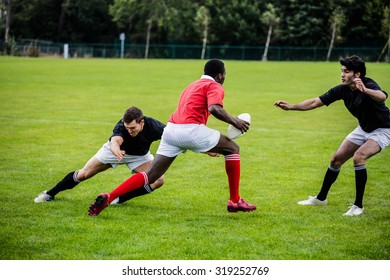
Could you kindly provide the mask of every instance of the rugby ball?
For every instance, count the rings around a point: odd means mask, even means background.
[[[230,139],[236,139],[240,137],[246,133],[243,133],[238,129],[233,126],[234,125],[229,125],[228,127],[227,134]],[[243,113],[239,115],[238,114],[237,118],[244,120],[250,123],[251,122],[251,118],[249,114],[250,113]]]

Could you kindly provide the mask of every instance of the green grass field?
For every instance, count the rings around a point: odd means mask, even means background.
[[[368,182],[364,201],[366,213],[358,217],[343,217],[355,195],[353,163],[347,162],[329,195],[329,205],[325,207],[306,207],[297,205],[298,201],[317,194],[331,156],[344,138],[357,124],[341,102],[309,112],[286,112],[274,107],[273,102],[280,99],[295,102],[320,95],[340,81],[340,67],[339,63],[261,62],[226,61],[225,108],[232,114],[251,113],[252,123],[250,131],[237,141],[241,149],[241,195],[259,208],[254,213],[227,213],[228,190],[223,157],[214,158],[189,152],[179,156],[166,174],[166,185],[150,195],[137,198],[121,206],[112,206],[96,217],[87,216],[88,206],[100,192],[109,192],[130,176],[128,169],[122,166],[106,171],[70,190],[59,194],[54,202],[37,204],[32,201],[41,191],[49,189],[69,172],[81,168],[109,137],[113,127],[128,107],[134,105],[141,108],[145,114],[166,122],[175,108],[182,89],[202,74],[204,61],[156,60],[37,59],[0,57],[0,243],[0,259],[5,260],[388,260],[390,256],[390,150],[385,150],[368,161]],[[375,79],[383,89],[390,93],[390,64],[367,63],[367,76]],[[226,134],[227,125],[210,117],[208,125]],[[151,148],[155,153],[157,144]]]

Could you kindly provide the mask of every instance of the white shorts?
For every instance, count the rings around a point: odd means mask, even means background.
[[[169,157],[174,157],[183,152],[190,150],[196,153],[206,152],[213,148],[218,144],[220,137],[220,132],[216,130],[209,128],[202,124],[174,124],[169,122],[165,128],[161,139],[160,144],[156,153]]]
[[[379,145],[381,149],[383,149],[389,145],[390,145],[390,128],[379,128],[369,133],[364,131],[359,125],[355,130],[350,133],[346,138],[347,139],[353,143],[360,146],[364,144],[369,139],[373,140]]]
[[[131,171],[135,169],[139,166],[154,159],[153,155],[152,155],[149,150],[148,153],[144,155],[138,156],[140,155],[129,155],[125,154],[124,158],[120,161],[118,161],[113,153],[111,152],[110,147],[110,143],[108,140],[108,142],[104,144],[101,148],[95,155],[96,158],[101,162],[105,164],[109,164],[114,168],[118,165],[122,164],[126,164]]]

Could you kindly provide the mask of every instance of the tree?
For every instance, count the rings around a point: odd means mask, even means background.
[[[390,62],[390,3],[389,5],[385,7],[384,13],[384,17],[382,21],[382,30],[386,37],[387,35],[388,37],[387,41],[380,54],[377,61],[380,61],[381,58],[384,53],[385,53],[387,47],[387,54],[385,58],[385,61]]]
[[[389,7],[389,0],[372,0],[368,1],[354,0],[237,0],[91,0],[1,0],[0,36],[6,40],[35,39],[71,43],[111,43],[122,32],[126,33],[126,38],[133,43],[146,42],[145,57],[150,57],[149,48],[151,42],[158,44],[199,44],[199,31],[201,31],[203,57],[207,45],[245,45],[254,46],[265,45],[265,51],[262,56],[267,59],[270,44],[285,46],[328,46],[328,58],[337,43],[342,46],[352,46],[383,47],[389,36],[389,31],[383,32],[382,20],[385,16],[385,7]],[[276,12],[269,8],[267,4],[271,2]],[[272,17],[280,20],[272,25]],[[208,17],[202,13],[208,9]],[[339,11],[333,8],[339,6]]]
[[[387,40],[387,36],[381,33],[382,28],[382,24],[381,20],[384,16],[385,0],[372,0],[368,1],[350,0],[345,10],[345,24],[341,31],[343,33],[345,41],[349,46],[353,45],[357,46],[362,45],[369,47],[378,46],[382,46],[383,42]]]
[[[279,38],[281,44],[291,46],[322,46],[328,43],[328,19],[330,16],[330,11],[327,7],[329,1],[305,0],[295,1],[297,0],[278,0],[278,6],[280,13],[280,33]]]
[[[209,11],[205,6],[201,6],[198,10],[196,14],[195,21],[199,26],[202,31],[203,36],[202,43],[202,48],[201,57],[202,61],[205,57],[205,54],[207,41],[210,18],[210,14]]]
[[[113,4],[109,8],[109,12],[113,17],[113,21],[117,23],[118,27],[126,29],[129,31],[131,27],[135,25],[139,22],[143,25],[147,24],[146,25],[145,59],[149,58],[149,49],[152,29],[154,24],[160,25],[162,23],[164,16],[168,10],[165,0],[144,0],[140,1],[134,0],[115,0]]]
[[[212,30],[209,35],[210,43],[213,44],[236,45],[259,45],[263,40],[263,33],[261,21],[259,16],[261,13],[261,2],[257,0],[233,0],[229,1],[221,0],[214,0],[210,1],[205,1],[205,6],[209,9],[211,18],[213,19],[210,23],[210,30]]]
[[[274,26],[280,21],[280,19],[277,15],[276,10],[272,3],[268,3],[266,7],[267,7],[267,11],[262,14],[261,20],[263,23],[268,25],[268,33],[264,52],[262,57],[262,61],[267,61],[267,56],[271,38]]]
[[[116,32],[117,32],[116,27],[108,13],[108,8],[112,1],[113,0],[55,0],[60,2],[58,6],[52,9],[56,15],[54,19],[54,25],[52,28],[52,32],[57,41],[65,41],[89,43],[102,42],[112,42]]]
[[[5,18],[5,23],[4,34],[4,38],[5,46],[7,46],[9,38],[9,33],[11,22],[11,14],[12,0],[3,0],[1,4],[1,12],[2,14],[4,10]]]
[[[90,0],[88,1],[80,0],[12,0],[12,28],[10,28],[10,34],[15,36],[16,39],[35,39],[51,41],[72,42],[81,42],[85,43],[96,42],[112,42],[115,30],[115,26],[108,14],[108,5],[113,0]]]
[[[328,50],[326,61],[329,61],[334,44],[336,36],[342,26],[343,26],[344,22],[344,13],[341,9],[340,7],[336,7],[333,11],[331,19],[332,32],[331,39]]]

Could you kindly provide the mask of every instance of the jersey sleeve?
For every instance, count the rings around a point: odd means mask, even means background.
[[[207,104],[208,106],[215,105],[221,105],[223,108],[224,91],[223,87],[219,84],[215,83],[211,83],[207,92]]]
[[[364,83],[367,89],[368,88],[374,90],[379,90],[383,92],[386,96],[386,100],[388,97],[388,93],[381,89],[379,85],[373,80],[369,78],[366,78],[364,82]]]
[[[342,99],[342,86],[340,85],[337,86],[332,88],[327,92],[319,97],[323,104],[324,104],[327,106],[336,101]]]
[[[124,138],[124,134],[126,131],[124,127],[124,125],[122,121],[123,120],[119,120],[118,122],[113,129],[113,131],[111,137],[108,139],[111,140],[111,138],[115,136],[119,136],[123,138]]]

